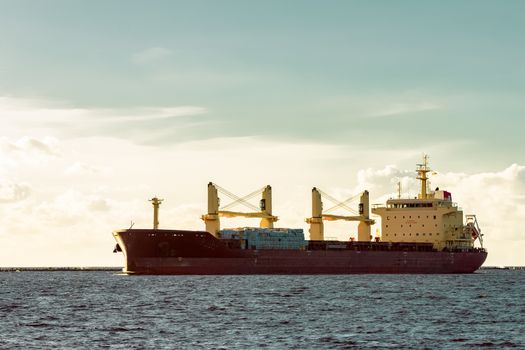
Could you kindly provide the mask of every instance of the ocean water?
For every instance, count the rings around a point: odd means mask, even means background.
[[[112,272],[0,272],[0,349],[293,349],[434,349],[525,348],[525,271],[483,270],[472,275],[358,275],[316,276],[127,276]]]

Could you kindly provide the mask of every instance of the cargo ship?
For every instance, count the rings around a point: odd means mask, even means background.
[[[163,200],[156,197],[150,200],[153,206],[153,229],[128,229],[113,231],[117,243],[114,252],[122,252],[125,260],[123,272],[129,274],[218,275],[273,274],[405,274],[472,273],[482,265],[488,254],[483,247],[482,234],[475,215],[464,215],[461,209],[453,202],[451,192],[437,189],[430,192],[428,182],[430,169],[426,155],[422,163],[417,165],[417,178],[421,184],[419,196],[411,198],[401,198],[401,190],[396,198],[391,198],[383,205],[369,205],[369,192],[365,191],[359,195],[359,204],[355,216],[333,215],[323,211],[323,195],[330,197],[316,187],[312,188],[312,217],[307,219],[310,239],[306,241],[303,229],[273,228],[278,218],[272,214],[270,185],[263,188],[259,208],[251,204],[255,211],[242,213],[226,210],[230,205],[220,208],[218,191],[234,199],[233,203],[248,203],[246,198],[253,197],[253,193],[244,198],[236,196],[213,183],[208,183],[208,213],[202,216],[206,229],[201,231],[169,229],[159,229],[159,207]],[[324,239],[324,223],[328,220],[358,221],[357,239],[352,238],[346,241]],[[220,230],[220,217],[242,216],[262,219],[259,227],[246,227]],[[372,238],[371,227],[375,222],[370,216],[370,212],[381,217],[381,235]],[[348,207],[346,202],[340,202],[335,207]]]

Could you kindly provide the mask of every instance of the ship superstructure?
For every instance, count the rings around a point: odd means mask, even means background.
[[[113,231],[117,246],[115,251],[122,251],[125,256],[124,272],[132,274],[337,274],[360,273],[471,273],[478,269],[486,259],[486,249],[474,247],[474,240],[482,238],[475,216],[467,216],[467,223],[463,225],[463,213],[452,200],[451,194],[446,191],[428,191],[429,158],[425,157],[423,163],[418,165],[417,171],[421,186],[420,195],[413,199],[389,199],[385,206],[374,205],[371,212],[381,216],[382,236],[373,238],[370,233],[374,220],[370,218],[369,193],[365,191],[355,196],[359,201],[357,212],[347,205],[348,201],[338,202],[333,208],[345,207],[355,215],[330,215],[330,209],[323,211],[322,195],[335,202],[333,198],[317,188],[312,188],[312,217],[305,220],[310,224],[310,240],[306,240],[302,229],[274,228],[274,224],[279,218],[272,213],[272,196],[271,187],[267,186],[244,197],[239,197],[212,182],[208,183],[208,213],[202,216],[206,231],[174,230],[159,229],[158,209],[162,200],[155,197],[151,200],[154,210],[153,229],[132,229]],[[347,241],[325,240],[323,220],[359,221],[357,240],[351,239]],[[233,216],[260,218],[260,227],[246,227],[220,230],[220,218]],[[219,191],[234,200],[229,204],[220,207]],[[232,206],[240,203],[250,208],[250,212],[231,211]],[[247,201],[259,194],[262,196],[258,207]]]
[[[431,243],[436,250],[467,250],[474,247],[474,243],[478,237],[482,245],[482,237],[475,215],[467,215],[465,225],[463,212],[452,199],[452,193],[437,188],[433,191],[428,191],[428,173],[432,171],[428,165],[428,156],[424,155],[423,162],[418,165],[416,170],[420,184],[420,193],[416,198],[404,199],[399,194],[397,199],[389,199],[385,205],[373,205],[372,213],[379,215],[381,219],[381,240],[385,242],[406,242]]]

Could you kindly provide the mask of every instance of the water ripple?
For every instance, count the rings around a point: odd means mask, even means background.
[[[2,322],[0,329],[0,348],[13,349],[221,349],[227,350],[244,349],[480,349],[525,348],[525,300],[522,287],[525,281],[525,271],[487,270],[471,275],[253,276],[128,276],[105,272],[38,272],[0,273],[0,315]]]

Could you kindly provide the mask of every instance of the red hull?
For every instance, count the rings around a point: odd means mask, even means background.
[[[113,233],[125,256],[126,261],[124,272],[132,274],[216,275],[263,274],[389,274],[407,273],[412,274],[453,273],[471,273],[477,270],[485,261],[487,254],[485,250],[475,250],[459,252],[415,251],[387,250],[383,251],[347,249],[325,250],[249,250],[228,248],[226,244],[206,232],[161,230],[126,230]]]

